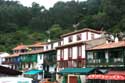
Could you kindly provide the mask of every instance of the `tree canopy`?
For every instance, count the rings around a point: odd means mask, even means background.
[[[125,31],[125,0],[90,0],[79,2],[74,1],[62,2],[63,1],[58,2],[52,7],[48,9],[47,9],[43,6],[41,6],[37,3],[33,2],[31,7],[26,7],[21,4],[17,1],[1,0],[0,1],[0,51],[9,51],[18,44],[22,43],[27,44],[31,44],[36,41],[43,41],[43,42],[47,41],[48,37],[49,34],[51,39],[52,40],[54,40],[59,38],[61,34],[63,34],[70,31],[74,31],[76,29],[86,28],[87,27],[98,30],[103,30],[112,32],[116,33],[123,32]],[[78,25],[74,29],[73,25]],[[51,32],[48,34],[47,32]]]

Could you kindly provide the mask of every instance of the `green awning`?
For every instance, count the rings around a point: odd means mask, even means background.
[[[42,70],[31,70],[24,72],[24,74],[31,75],[39,74],[40,73],[44,71]]]
[[[62,70],[58,73],[63,74],[89,74],[95,70],[95,68],[66,68]]]

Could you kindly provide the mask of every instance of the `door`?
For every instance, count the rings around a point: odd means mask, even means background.
[[[70,76],[69,79],[69,83],[79,83],[77,81],[77,77],[75,76]]]

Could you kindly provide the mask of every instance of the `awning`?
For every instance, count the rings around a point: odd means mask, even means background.
[[[125,71],[110,71],[106,74],[115,75],[125,75]]]
[[[105,74],[107,75],[95,74],[90,74],[92,75],[88,75],[87,78],[88,79],[95,79],[108,80],[125,80],[125,76],[119,75],[113,75]]]
[[[43,72],[43,70],[31,70],[24,72],[24,74],[31,75],[33,75],[38,74]]]
[[[95,70],[95,68],[66,68],[62,70],[58,73],[65,74],[75,74],[73,73],[78,74],[89,74]]]
[[[87,78],[88,79],[103,79],[104,77],[104,75],[100,74],[90,74],[92,75],[88,75]]]

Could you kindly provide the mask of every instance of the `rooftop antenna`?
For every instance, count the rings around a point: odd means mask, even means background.
[[[77,31],[79,24],[78,22],[77,24],[73,24],[74,31]]]

